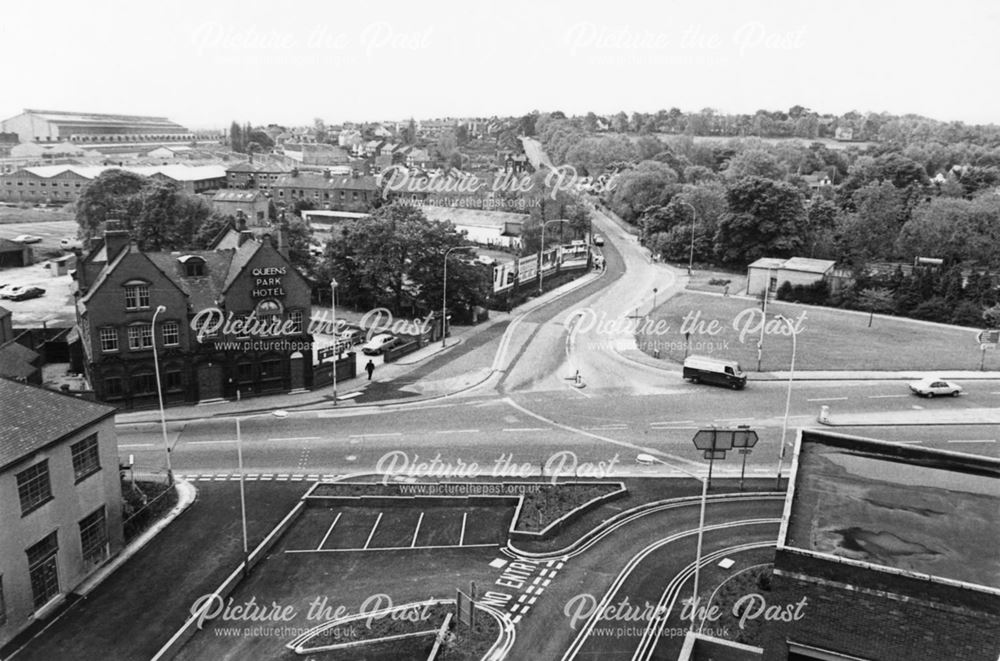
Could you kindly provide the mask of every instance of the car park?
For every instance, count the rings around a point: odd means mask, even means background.
[[[373,355],[383,353],[397,344],[398,340],[395,336],[387,333],[383,333],[374,336],[362,346],[363,353],[367,355]]]
[[[15,301],[22,301],[40,297],[45,294],[45,290],[37,287],[14,286],[6,289],[2,295],[4,299]]]
[[[938,396],[948,396],[957,397],[963,392],[963,388],[959,384],[935,377],[926,377],[918,381],[908,384],[910,391],[917,395],[931,398]]]
[[[24,244],[32,244],[41,242],[43,239],[42,237],[35,235],[25,234],[14,237],[13,241]]]
[[[339,333],[339,341],[348,343],[348,346],[353,346],[363,341],[364,337],[364,333],[361,329],[355,328],[347,328]]]

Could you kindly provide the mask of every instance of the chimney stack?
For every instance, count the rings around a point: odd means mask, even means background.
[[[287,236],[288,224],[283,222],[279,226],[277,234],[277,244],[276,249],[286,260],[290,259],[289,250],[287,240]]]
[[[113,220],[109,219],[105,225],[104,239],[107,258],[107,262],[111,262],[123,249],[129,245],[130,239],[128,231],[122,228],[122,224],[120,220]]]

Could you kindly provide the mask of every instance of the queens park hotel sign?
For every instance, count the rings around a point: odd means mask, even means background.
[[[256,268],[251,271],[254,278],[254,286],[251,292],[251,297],[256,299],[278,297],[285,297],[285,291],[282,284],[283,277],[287,272],[287,267],[282,266],[278,267]]]

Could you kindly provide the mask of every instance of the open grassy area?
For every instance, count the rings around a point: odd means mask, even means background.
[[[725,290],[725,281],[728,281],[728,291],[730,295],[736,295],[746,290],[746,272],[735,273],[716,270],[703,270],[696,267],[686,288],[690,290],[722,294]]]
[[[791,359],[792,339],[787,333],[787,326],[774,318],[778,313],[795,321],[798,328],[795,370],[978,370],[981,356],[975,330],[935,325],[898,318],[875,318],[872,327],[868,328],[868,314],[771,301],[768,306],[761,371],[787,370]],[[640,349],[661,359],[681,363],[685,355],[686,340],[684,331],[691,331],[689,353],[738,360],[746,371],[756,370],[760,320],[759,304],[750,299],[712,296],[691,292],[674,297],[658,307],[651,321],[639,329],[637,340]],[[1000,358],[987,354],[986,369],[1000,369]]]
[[[75,212],[72,204],[61,208],[53,207],[31,207],[23,208],[16,206],[0,205],[0,224],[34,222],[71,221],[75,221]]]

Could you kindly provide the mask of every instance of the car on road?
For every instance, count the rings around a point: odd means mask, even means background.
[[[40,297],[45,294],[46,290],[36,287],[15,286],[6,288],[1,297],[8,300],[19,301],[31,299]]]
[[[961,386],[953,382],[934,377],[927,377],[918,381],[908,384],[910,390],[917,395],[932,398],[936,396],[950,396],[957,397],[964,391]]]
[[[593,244],[596,246],[603,246],[604,244],[604,239],[602,235],[598,234],[594,234],[593,237]]]
[[[80,239],[73,237],[65,237],[60,240],[60,247],[65,250],[83,249],[83,243]]]
[[[41,242],[43,239],[42,237],[35,235],[25,234],[14,237],[13,241],[24,244],[32,244]]]
[[[398,338],[389,333],[383,333],[374,336],[361,347],[364,354],[371,355],[380,354],[393,347],[398,343]]]

